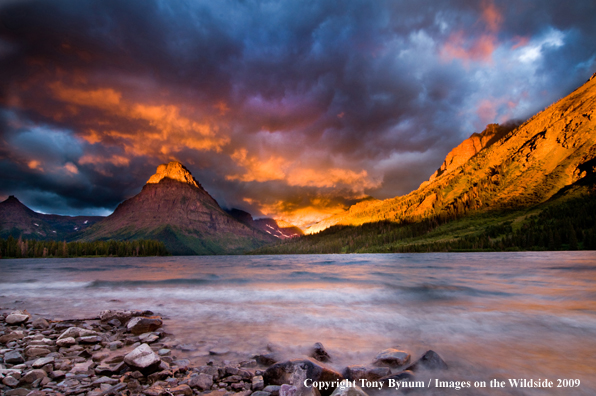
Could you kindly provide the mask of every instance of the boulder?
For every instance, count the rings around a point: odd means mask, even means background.
[[[186,384],[182,384],[170,389],[169,388],[169,393],[176,396],[182,395],[187,396],[192,396],[193,392],[191,388],[187,385]]]
[[[309,356],[312,357],[318,361],[323,362],[327,362],[331,361],[331,358],[323,346],[322,343],[318,342],[314,344],[314,345]]]
[[[277,363],[269,367],[265,372],[263,376],[264,382],[269,385],[276,385],[291,384],[296,386],[297,390],[297,396],[311,392],[311,388],[302,389],[305,379],[310,379],[313,381],[340,381],[344,379],[341,374],[327,367],[323,364],[310,358],[308,359],[296,359]],[[331,394],[333,389],[321,390],[322,396],[327,396]]]
[[[410,354],[404,351],[403,351],[397,349],[391,348],[383,351],[377,355],[373,363],[376,366],[397,367],[402,366],[406,364],[410,361]]]
[[[34,347],[27,348],[25,351],[25,355],[30,358],[31,358],[48,355],[48,354],[52,352],[50,350],[46,348],[38,347],[34,346]]]
[[[417,361],[408,367],[406,370],[416,371],[420,369],[433,370],[444,370],[449,369],[447,365],[444,361],[435,351],[429,350]]]
[[[9,325],[17,325],[25,323],[28,321],[31,315],[25,310],[17,310],[19,311],[14,311],[9,314],[5,319],[5,323]]]
[[[127,326],[127,330],[136,335],[153,332],[163,325],[163,321],[158,317],[134,317],[128,322]]]
[[[159,367],[161,360],[157,354],[155,354],[148,344],[142,344],[129,353],[124,357],[124,362],[129,366],[134,369],[150,371]]]

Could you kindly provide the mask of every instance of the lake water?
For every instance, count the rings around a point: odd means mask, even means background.
[[[460,381],[486,381],[487,388],[453,390],[425,389],[418,394],[596,395],[596,252],[526,252],[503,253],[241,256],[60,259],[0,260],[0,306],[3,310],[28,308],[29,312],[51,318],[93,317],[105,309],[147,309],[164,316],[166,330],[176,335],[176,341],[184,350],[176,350],[177,355],[198,361],[205,360],[210,348],[230,349],[225,359],[240,360],[265,350],[268,344],[276,345],[288,357],[297,357],[315,342],[322,342],[334,360],[332,366],[339,370],[349,364],[368,364],[379,351],[393,346],[409,351],[414,360],[430,348],[439,353],[451,368],[442,374],[423,374],[420,378]],[[554,389],[490,389],[489,380],[496,379],[506,381],[511,378],[554,380]],[[579,379],[582,384],[576,388],[556,388],[558,379]]]

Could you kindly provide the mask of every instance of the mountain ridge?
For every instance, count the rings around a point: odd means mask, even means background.
[[[596,79],[592,78],[567,96],[554,103],[513,130],[499,132],[500,125],[491,124],[480,134],[474,134],[451,151],[439,169],[417,189],[404,196],[354,205],[344,212],[327,218],[305,230],[305,234],[316,233],[335,225],[358,225],[378,221],[391,221],[396,222],[415,221],[436,216],[449,216],[456,217],[473,210],[494,210],[527,207],[544,202],[565,187],[594,172],[596,153]]]

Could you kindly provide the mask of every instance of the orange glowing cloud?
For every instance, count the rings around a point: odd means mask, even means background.
[[[273,203],[259,205],[259,209],[265,216],[272,217],[281,222],[294,225],[304,230],[305,229],[323,219],[343,212],[346,206],[323,198],[318,198],[311,201],[310,205],[304,206],[294,205],[285,201],[279,200]]]
[[[117,155],[112,155],[108,157],[104,156],[86,154],[77,161],[81,165],[90,164],[97,165],[101,164],[110,163],[117,166],[128,166],[131,160],[123,156]]]
[[[121,93],[110,88],[89,90],[67,87],[59,82],[48,84],[55,97],[69,105],[80,106],[104,112],[107,117],[118,117],[130,120],[136,121],[135,127],[120,129],[109,127],[108,121],[94,123],[93,127],[86,128],[80,131],[80,136],[91,144],[101,143],[109,146],[118,145],[122,146],[127,154],[135,156],[144,155],[168,156],[187,148],[206,151],[211,150],[218,152],[230,141],[229,137],[221,135],[219,128],[214,120],[207,117],[203,120],[199,121],[183,115],[179,106],[168,104],[153,104],[137,103],[125,99]]]
[[[232,159],[246,171],[242,174],[230,175],[226,177],[229,180],[237,180],[247,182],[255,181],[262,182],[276,180],[283,180],[290,186],[329,188],[341,185],[348,186],[351,191],[358,192],[362,192],[366,189],[378,187],[382,182],[370,179],[366,170],[358,172],[347,169],[336,168],[324,169],[302,168],[299,163],[290,162],[281,157],[272,156],[263,161],[254,156],[249,157],[246,149],[241,149],[234,152]]]
[[[286,175],[283,169],[285,166],[285,160],[280,157],[270,157],[265,161],[261,161],[255,157],[248,157],[247,149],[241,149],[234,152],[231,157],[237,164],[245,168],[246,172],[241,175],[230,175],[225,178],[228,180],[237,180],[245,182],[249,182],[254,181],[261,182],[273,180],[280,180],[285,179]]]

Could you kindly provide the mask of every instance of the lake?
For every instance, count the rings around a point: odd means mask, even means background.
[[[297,357],[316,342],[322,342],[333,359],[331,366],[339,370],[349,364],[368,364],[379,351],[394,346],[410,352],[414,360],[429,349],[436,351],[450,367],[440,378],[456,381],[485,381],[488,388],[452,390],[453,394],[574,395],[595,395],[596,389],[596,252],[512,252],[503,253],[360,254],[356,255],[224,256],[123,258],[0,260],[0,306],[2,310],[21,309],[50,318],[94,317],[103,309],[131,309],[150,310],[165,317],[165,329],[176,336],[177,355],[199,361],[208,359],[208,351],[215,348],[230,350],[225,359],[243,359],[266,350],[267,344],[277,347],[287,357]],[[555,380],[554,389],[511,388],[490,390],[489,381],[512,379]],[[558,379],[579,379],[582,384],[576,388],[556,388]],[[446,390],[428,389],[421,394],[452,394]]]

